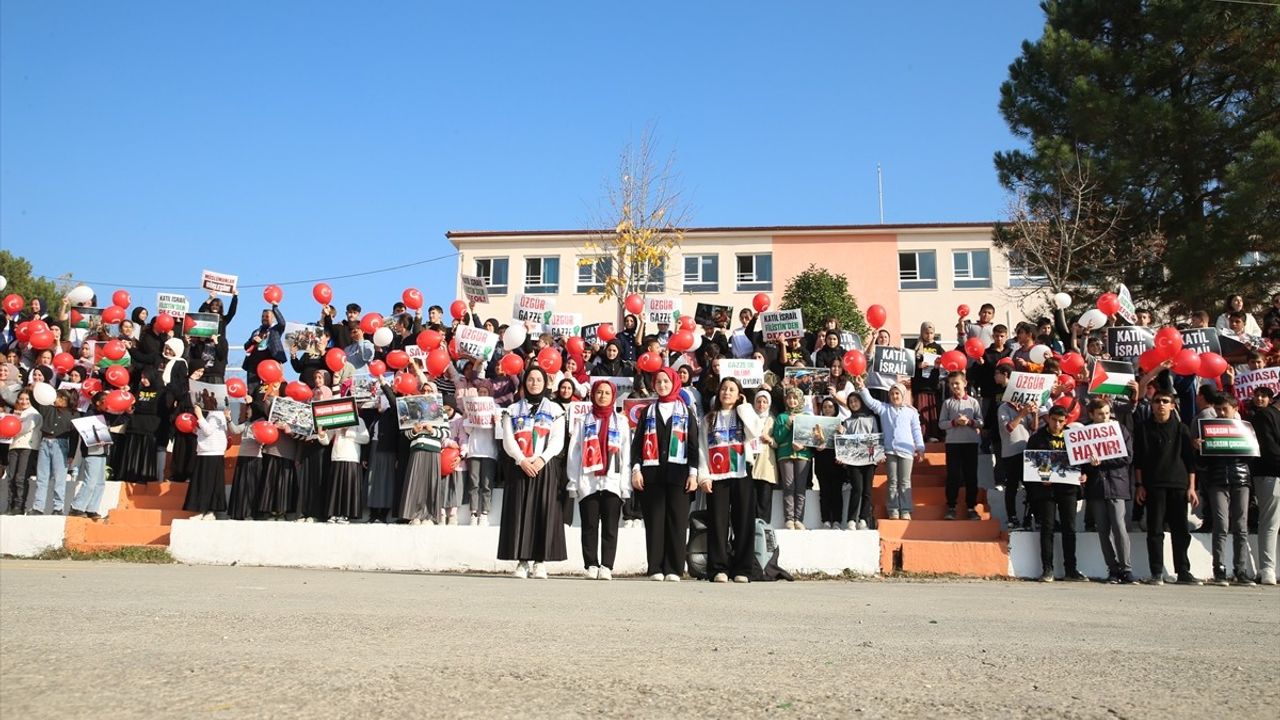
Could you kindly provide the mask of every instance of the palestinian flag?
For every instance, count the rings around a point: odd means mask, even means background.
[[[353,398],[333,398],[335,399],[316,401],[312,403],[313,416],[316,429],[333,429],[358,425],[355,402]]]
[[[196,313],[186,313],[182,321],[183,325],[183,334],[188,337],[205,338],[212,337],[218,333],[219,327],[219,316],[214,313]]]
[[[1118,361],[1099,360],[1095,362],[1088,392],[1093,395],[1125,395],[1129,394],[1128,384],[1136,379],[1132,364],[1128,362]]]

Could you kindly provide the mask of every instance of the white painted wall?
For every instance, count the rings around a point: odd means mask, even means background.
[[[0,515],[0,555],[7,555],[19,557],[31,557],[51,548],[62,548],[64,540],[66,518],[62,516],[12,516]]]
[[[1039,578],[1041,573],[1039,532],[1022,531],[1009,534],[1010,574],[1022,578]],[[1096,533],[1077,533],[1077,562],[1079,571],[1090,577],[1106,577],[1108,573]],[[1212,578],[1211,534],[1194,532],[1188,553],[1192,573],[1201,579]],[[1150,578],[1145,532],[1134,532],[1130,534],[1132,572],[1138,579]],[[1166,576],[1172,576],[1174,572],[1171,538],[1166,532],[1164,548],[1164,568]],[[1055,572],[1060,577],[1063,571],[1060,534],[1055,534]],[[1256,573],[1257,535],[1250,535],[1250,546],[1252,553],[1248,566],[1251,573]],[[1225,565],[1232,568],[1232,549],[1228,541]]]

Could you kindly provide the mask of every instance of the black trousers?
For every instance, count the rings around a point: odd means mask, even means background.
[[[843,503],[843,489],[848,480],[848,474],[845,466],[837,464],[831,477],[824,477],[820,479],[821,484],[819,492],[820,512],[821,522],[842,523]]]
[[[850,501],[848,515],[848,520],[861,520],[870,524],[873,514],[872,495],[873,481],[876,465],[846,466],[848,480],[851,486]]]
[[[1029,501],[1039,526],[1042,573],[1052,573],[1054,569],[1054,517],[1056,512],[1058,529],[1062,537],[1064,568],[1067,573],[1077,570],[1076,551],[1075,518],[1080,492],[1079,486],[1061,483],[1036,483],[1027,486]]]
[[[972,509],[976,507],[978,490],[977,467],[979,445],[975,443],[947,443],[945,447],[946,464],[947,468],[945,493],[947,508],[952,509],[956,508],[960,486],[964,486],[967,508]]]
[[[1017,511],[1016,503],[1019,488],[1022,484],[1023,455],[1019,453],[1009,457],[1000,458],[1000,464],[1003,468],[1005,485],[1004,502],[1006,517],[1010,523],[1018,520],[1021,516]]]
[[[708,536],[708,574],[713,577],[717,573],[723,572],[730,576],[751,576],[756,514],[754,481],[749,477],[718,480],[713,483],[713,491],[707,495],[709,521]]]
[[[686,568],[687,542],[691,496],[680,483],[648,483],[641,495],[641,505],[645,526],[648,574],[669,574],[682,575]]]
[[[579,504],[581,520],[581,540],[585,568],[603,566],[613,570],[616,554],[619,526],[623,502],[621,498],[609,491],[599,491],[582,499]]]
[[[772,521],[772,515],[773,499],[776,485],[763,480],[753,480],[755,491],[755,497],[756,517],[763,520],[769,525]]]
[[[1146,500],[1147,544],[1151,577],[1163,577],[1164,526],[1168,525],[1172,541],[1172,551],[1175,573],[1190,573],[1190,566],[1188,553],[1191,537],[1187,524],[1188,499],[1186,489],[1152,487],[1148,486]]]
[[[7,466],[9,478],[8,493],[9,511],[19,513],[25,512],[29,486],[29,476],[35,472],[35,450],[23,449],[10,449]]]

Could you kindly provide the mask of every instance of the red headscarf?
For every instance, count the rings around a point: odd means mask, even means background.
[[[599,445],[602,452],[608,453],[608,435],[611,421],[613,417],[614,407],[613,403],[603,407],[597,405],[594,400],[595,389],[602,384],[611,388],[612,396],[616,399],[617,392],[616,387],[611,381],[604,379],[599,379],[592,384],[589,398],[593,415],[597,420],[599,427],[598,435]],[[607,475],[608,462],[595,473],[599,476]]]
[[[672,381],[672,388],[669,393],[658,397],[658,402],[674,402],[680,400],[679,392],[683,388],[678,374],[672,367],[662,367],[654,374],[655,380],[658,374],[664,374]]]

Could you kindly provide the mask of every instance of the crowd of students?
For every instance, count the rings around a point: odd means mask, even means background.
[[[947,351],[933,323],[920,327],[914,375],[887,375],[847,361],[850,351],[895,344],[886,329],[853,339],[831,318],[805,337],[766,343],[753,310],[742,309],[735,327],[722,314],[695,327],[646,326],[627,313],[620,329],[586,343],[544,332],[537,325],[478,318],[473,304],[454,303],[450,324],[442,307],[398,304],[376,322],[356,303],[346,305],[343,320],[327,301],[306,340],[287,338],[285,317],[273,302],[244,343],[245,400],[236,413],[191,396],[190,381],[233,386],[241,373],[228,367],[227,329],[239,305],[212,294],[198,310],[218,317],[218,331],[210,337],[187,336],[171,319],[138,306],[125,318],[84,328],[70,299],[51,309],[33,297],[16,313],[0,314],[0,409],[16,419],[0,418],[9,513],[64,513],[67,469],[81,481],[69,513],[95,519],[105,480],[190,482],[184,508],[200,519],[327,521],[456,525],[466,504],[472,525],[488,525],[492,488],[503,486],[498,558],[516,562],[516,577],[546,577],[546,563],[567,559],[565,530],[578,506],[586,576],[611,579],[620,527],[644,524],[649,578],[675,582],[685,576],[691,507],[705,507],[708,531],[706,576],[716,582],[747,582],[759,576],[752,543],[757,518],[771,522],[775,490],[781,490],[784,527],[804,530],[806,489],[819,488],[821,528],[867,529],[877,522],[870,489],[879,460],[845,465],[828,442],[796,443],[796,418],[808,414],[838,417],[838,433],[881,433],[887,486],[886,520],[912,520],[911,471],[929,442],[945,442],[947,520],[977,520],[979,465],[988,462],[1003,493],[1008,529],[1039,531],[1045,581],[1053,580],[1054,532],[1061,533],[1066,580],[1084,579],[1076,564],[1075,528],[1083,499],[1087,529],[1096,529],[1113,583],[1134,583],[1127,531],[1136,523],[1146,527],[1151,583],[1162,583],[1164,530],[1173,536],[1174,581],[1197,584],[1187,558],[1191,526],[1211,527],[1215,584],[1275,583],[1276,530],[1280,517],[1280,414],[1271,389],[1260,386],[1241,407],[1231,389],[1238,372],[1280,364],[1280,294],[1258,323],[1239,297],[1230,298],[1216,326],[1249,350],[1218,379],[1178,375],[1169,360],[1143,371],[1124,396],[1089,395],[1090,366],[1105,356],[1102,328],[1069,323],[1062,313],[1009,327],[994,323],[992,305],[956,323],[955,347],[966,353],[963,370],[938,361]],[[1127,456],[1079,466],[1080,483],[1023,483],[1022,452],[1062,447],[1069,422],[1121,424]],[[274,398],[294,395],[294,385],[264,369],[272,363],[290,365],[310,399],[360,396],[361,408],[353,426],[302,433],[279,421],[264,432]],[[1250,421],[1261,446],[1261,458],[1202,457],[1196,417],[1237,417]],[[1004,390],[1014,372],[1059,374],[1047,405],[1004,403]],[[451,341],[465,323],[502,337],[487,361],[457,355]],[[440,395],[444,419],[401,426],[397,396]],[[765,371],[757,388],[719,373],[720,359],[757,358]],[[398,349],[450,347],[444,366],[415,361],[387,370]],[[492,397],[499,412],[492,425],[469,422],[461,410],[467,397]],[[829,367],[831,377],[816,390],[787,380],[786,367]],[[111,442],[87,444],[71,421],[101,415]],[[240,445],[229,497],[224,493],[223,457],[236,440]],[[695,346],[678,352],[667,346],[678,331],[695,333]],[[623,395],[653,400],[629,416],[621,406]],[[1249,528],[1260,536],[1256,574],[1250,570]],[[1068,352],[1086,360],[1077,373],[1061,373]],[[1188,327],[1208,326],[1209,314],[1193,313]],[[1234,541],[1233,568],[1225,568],[1227,535]],[[1137,324],[1155,327],[1151,310],[1140,310]],[[573,404],[584,402],[590,411],[572,417]],[[631,389],[621,392],[615,378],[631,379]]]

